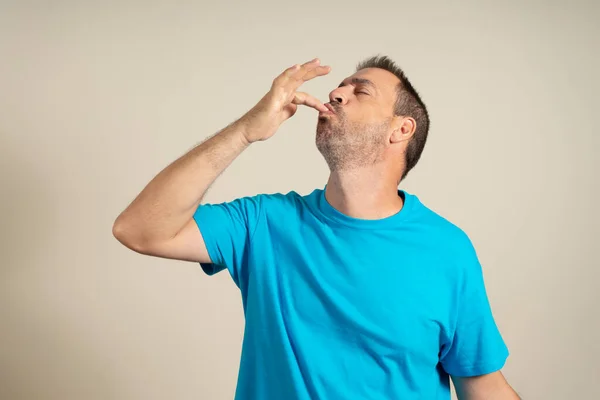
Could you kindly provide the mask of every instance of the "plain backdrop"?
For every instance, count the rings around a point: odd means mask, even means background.
[[[427,104],[431,117],[430,136],[421,160],[400,187],[418,196],[425,204],[465,230],[478,250],[495,318],[511,353],[503,372],[524,399],[600,399],[599,281],[598,140],[600,8],[598,2],[402,2],[281,1],[263,2],[155,2],[0,1],[0,398],[8,400],[67,399],[233,399],[244,327],[240,293],[226,272],[207,278],[197,264],[146,257],[126,249],[111,236],[113,220],[162,168],[246,112],[267,92],[274,77],[289,66],[318,57],[333,68],[329,75],[310,82],[302,88],[324,101],[342,79],[352,74],[357,61],[376,54],[389,55],[403,68]],[[303,195],[325,185],[329,170],[314,144],[317,112],[303,107],[270,141],[253,145],[223,174],[206,195],[205,202],[228,201],[240,196],[295,190]]]

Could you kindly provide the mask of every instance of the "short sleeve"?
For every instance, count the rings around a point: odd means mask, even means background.
[[[482,269],[474,249],[470,241],[459,260],[465,267],[460,280],[458,294],[456,315],[455,328],[448,343],[443,345],[440,360],[444,369],[449,375],[463,377],[482,375],[500,370],[504,365],[509,353],[494,319],[486,291]]]
[[[252,237],[257,226],[261,213],[261,196],[245,197],[228,202],[217,204],[201,204],[194,213],[193,217],[202,235],[212,263],[200,263],[201,267],[207,275],[213,275],[225,269],[229,271],[236,285],[240,288],[247,282],[247,267]]]

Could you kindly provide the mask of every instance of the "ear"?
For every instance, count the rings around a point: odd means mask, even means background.
[[[413,118],[404,116],[397,116],[394,118],[392,134],[390,138],[390,143],[396,143],[410,140],[414,134],[416,127],[416,122]]]

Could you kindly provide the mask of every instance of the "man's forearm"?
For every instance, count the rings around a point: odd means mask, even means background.
[[[119,215],[114,225],[115,236],[140,245],[173,238],[192,217],[208,189],[216,179],[250,144],[245,136],[243,120],[240,119],[190,151],[172,163],[153,178],[129,206]]]

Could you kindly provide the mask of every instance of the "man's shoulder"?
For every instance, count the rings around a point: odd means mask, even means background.
[[[428,231],[430,236],[440,243],[442,243],[455,250],[470,251],[473,245],[469,236],[463,227],[458,224],[455,220],[443,215],[438,211],[419,201],[418,222]]]
[[[302,194],[295,190],[284,191],[276,192],[264,192],[253,195],[241,197],[244,198],[249,198],[260,199],[260,201],[270,202],[277,203],[294,202],[302,199],[306,199],[312,196],[321,189],[316,189],[311,192],[306,194]]]
[[[265,192],[253,195],[250,195],[238,198],[234,201],[243,202],[251,202],[256,204],[262,209],[267,212],[289,212],[293,210],[310,206],[310,204],[314,203],[322,189],[315,189],[310,192],[305,194],[302,194],[295,190],[290,190],[286,192]]]
[[[448,266],[453,270],[452,274],[458,278],[478,272],[479,267],[479,263],[476,250],[473,242],[470,236],[464,228],[454,221],[431,208],[426,206],[421,203],[419,206],[418,230],[428,243],[434,248],[438,255],[448,262]]]
[[[452,236],[463,237],[467,235],[464,231],[457,223],[446,216],[444,216],[438,211],[420,201],[419,202],[419,209],[420,219],[433,227],[438,229]]]

